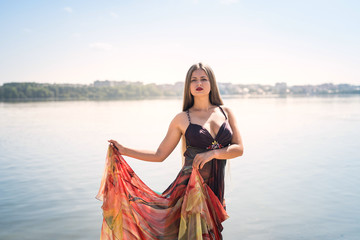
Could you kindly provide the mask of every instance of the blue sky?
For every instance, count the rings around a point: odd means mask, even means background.
[[[201,61],[209,64],[214,69],[218,82],[273,84],[277,82],[286,82],[290,85],[303,84],[340,83],[360,84],[360,2],[345,0],[282,1],[238,0],[189,0],[147,1],[143,0],[93,1],[77,0],[41,1],[9,1],[0,0],[0,84],[8,82],[91,83],[96,80],[116,80],[139,81],[146,83],[172,83],[184,80],[186,72],[193,63]]]

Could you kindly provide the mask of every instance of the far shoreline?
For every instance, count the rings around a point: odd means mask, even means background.
[[[182,96],[158,96],[156,97],[129,98],[117,98],[101,99],[79,98],[30,98],[26,99],[22,98],[14,99],[0,99],[0,103],[23,103],[46,102],[93,102],[128,101],[142,101],[147,100],[145,101],[158,100],[182,100]],[[258,94],[236,95],[222,95],[223,99],[258,99],[287,98],[341,98],[356,97],[360,97],[360,94],[352,93],[346,94],[268,94],[262,95]]]

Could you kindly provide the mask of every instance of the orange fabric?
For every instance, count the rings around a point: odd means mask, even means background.
[[[145,185],[141,180],[134,172],[115,148],[109,146],[106,161],[104,173],[101,182],[99,192],[96,198],[103,201],[103,223],[101,231],[101,239],[104,240],[122,239],[126,240],[141,239],[212,239],[221,239],[222,223],[228,216],[223,206],[218,198],[204,181],[199,171],[191,166],[184,166],[172,184],[162,194],[158,194]]]

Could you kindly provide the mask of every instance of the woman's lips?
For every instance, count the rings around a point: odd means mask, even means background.
[[[197,86],[196,91],[202,91],[204,89],[202,87],[198,87]]]

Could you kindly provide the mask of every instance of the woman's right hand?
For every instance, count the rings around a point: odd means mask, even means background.
[[[115,140],[111,140],[113,139],[107,141],[109,142],[109,143],[118,150],[120,154],[125,155],[125,147],[120,144]]]

